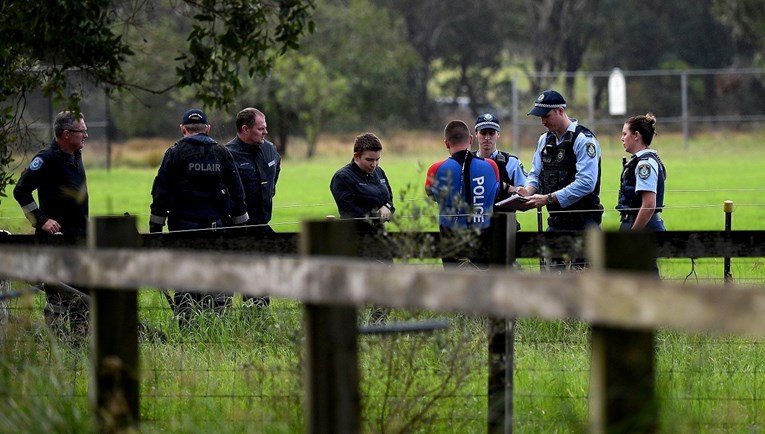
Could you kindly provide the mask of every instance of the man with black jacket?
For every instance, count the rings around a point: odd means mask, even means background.
[[[62,111],[56,116],[53,127],[55,138],[47,148],[39,152],[24,171],[14,189],[14,197],[35,229],[35,234],[41,238],[50,240],[53,235],[59,235],[65,238],[80,238],[86,236],[89,206],[86,176],[81,153],[89,134],[83,117],[70,111]],[[45,284],[44,288],[46,295],[46,304],[44,314],[46,322],[51,329],[62,337],[67,336],[67,322],[73,338],[80,339],[87,336],[88,322],[87,288],[74,289],[70,286]],[[39,202],[39,206],[32,194],[36,189]]]
[[[269,235],[274,233],[273,229],[268,225],[272,217],[273,199],[276,193],[276,185],[279,179],[281,158],[274,144],[265,139],[268,133],[265,114],[256,108],[245,108],[238,113],[236,119],[237,136],[224,146],[232,153],[243,185],[249,218],[246,223],[248,232],[264,235]],[[243,301],[246,306],[265,307],[270,304],[270,296],[256,297],[244,296]]]
[[[374,242],[362,244],[362,255],[390,265],[393,259],[386,236],[384,224],[390,220],[394,210],[392,189],[385,172],[379,165],[383,146],[378,137],[372,133],[365,133],[355,137],[352,161],[337,170],[330,181],[330,190],[335,200],[341,219],[357,219],[357,229],[361,237],[371,237]],[[389,309],[379,306],[372,306],[370,312],[370,322],[381,323],[387,320]],[[365,248],[371,248],[373,252],[364,252]]]
[[[231,153],[209,136],[210,127],[205,113],[197,108],[184,112],[180,128],[183,137],[166,151],[153,183],[150,222],[150,232],[161,232],[166,222],[170,231],[215,229],[222,227],[229,211],[234,224],[243,224],[249,220],[244,197],[244,191]],[[227,294],[204,295],[176,290],[171,305],[182,327],[186,326],[196,307],[212,308],[217,311],[223,310],[231,299]]]
[[[330,185],[330,189],[335,200],[341,218],[363,220],[369,226],[360,226],[368,229],[368,233],[379,233],[383,231],[384,223],[390,220],[391,216],[394,211],[392,190],[386,174],[379,165],[382,151],[382,145],[378,137],[371,133],[366,133],[356,137],[354,144],[353,157],[351,161],[340,169],[333,175]]]

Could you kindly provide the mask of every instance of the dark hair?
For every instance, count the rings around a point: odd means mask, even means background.
[[[75,123],[80,120],[84,120],[84,116],[81,112],[79,115],[72,111],[62,111],[57,114],[54,121],[54,133],[56,137],[60,137],[65,130],[73,129]]]
[[[444,137],[447,142],[451,145],[455,145],[464,143],[468,142],[470,135],[470,131],[466,123],[460,120],[453,120],[448,123],[445,128],[444,133]]]
[[[646,114],[630,117],[626,122],[630,131],[634,132],[638,132],[641,136],[646,146],[650,145],[653,138],[657,133],[655,132],[656,117],[650,112]]]
[[[236,121],[236,127],[238,133],[241,129],[245,124],[249,127],[253,126],[257,117],[261,117],[265,118],[264,113],[259,110],[255,108],[250,107],[242,110],[237,114]]]
[[[371,133],[365,133],[356,137],[354,142],[354,146],[353,150],[354,154],[360,154],[366,151],[372,151],[374,152],[381,151],[383,147],[379,139],[375,134]]]

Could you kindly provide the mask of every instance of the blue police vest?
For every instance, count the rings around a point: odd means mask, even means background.
[[[635,169],[640,161],[645,161],[649,159],[653,159],[658,163],[659,169],[657,180],[656,203],[656,208],[655,212],[661,212],[664,205],[664,194],[665,188],[666,170],[662,162],[657,154],[652,152],[648,152],[638,157],[633,157],[629,162],[625,164],[621,176],[621,183],[619,193],[618,203],[616,207],[623,215],[637,215],[638,211],[642,204],[642,197],[636,191],[636,184]]]
[[[589,137],[594,137],[593,133],[583,125],[578,125],[574,132],[568,130],[564,135],[561,145],[557,146],[557,137],[551,132],[547,133],[545,144],[540,153],[542,164],[542,170],[540,176],[540,194],[547,194],[562,189],[575,181],[577,158],[573,148],[575,140],[579,134],[584,134]],[[599,197],[601,177],[601,162],[599,158],[598,165],[598,174],[595,187],[592,192],[566,208],[567,211],[584,210],[596,211],[587,217],[595,219],[599,222],[603,212]],[[569,220],[578,220],[585,216],[581,213],[574,212],[564,213],[555,213],[564,209],[559,203],[547,205],[547,209],[551,212],[551,216],[548,220],[552,226],[566,225]]]

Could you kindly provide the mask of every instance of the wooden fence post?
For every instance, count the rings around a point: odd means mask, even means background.
[[[489,367],[488,382],[488,410],[487,431],[491,434],[498,433],[511,434],[513,429],[513,408],[514,340],[515,320],[490,318],[488,335],[488,363]],[[495,213],[492,218],[490,246],[490,267],[507,268],[515,262],[516,214],[512,213]]]
[[[357,311],[355,306],[321,305],[306,303],[304,307],[304,326],[306,339],[307,387],[306,399],[307,421],[306,432],[313,434],[350,434],[360,432],[360,396],[359,387]],[[358,256],[359,249],[355,221],[312,221],[303,223],[300,241],[300,252],[305,255]]]
[[[91,336],[91,354],[92,364],[90,404],[95,414],[99,432],[105,433],[122,432],[137,429],[140,421],[139,404],[139,373],[137,291],[91,288],[90,322]],[[126,247],[137,247],[138,237],[135,216],[121,216],[119,217],[94,217],[89,221],[88,242],[88,249]]]
[[[655,393],[655,330],[624,329],[605,325],[592,325],[591,372],[589,398],[590,432],[611,434],[622,433],[654,433],[658,427],[658,411]],[[592,231],[587,234],[587,252],[594,271],[620,271],[653,273],[656,248],[655,237],[650,233],[617,232],[605,233],[598,231]]]

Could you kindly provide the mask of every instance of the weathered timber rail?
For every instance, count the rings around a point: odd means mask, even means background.
[[[765,232],[669,232],[658,234],[496,232],[501,242],[483,249],[495,265],[487,271],[425,269],[420,267],[390,266],[355,258],[373,255],[381,248],[393,249],[414,237],[421,243],[440,243],[438,233],[392,234],[385,247],[359,239],[350,222],[308,222],[300,234],[280,234],[264,237],[234,230],[222,230],[212,233],[138,234],[133,219],[98,218],[93,220],[88,241],[55,239],[56,246],[42,245],[30,236],[7,236],[0,243],[0,275],[30,281],[65,282],[93,289],[92,314],[95,352],[93,372],[104,377],[96,378],[92,404],[98,416],[120,392],[133,413],[109,419],[122,428],[138,424],[138,368],[135,294],[138,287],[177,287],[201,291],[232,290],[251,295],[269,295],[300,300],[306,307],[306,339],[309,349],[308,432],[358,432],[357,373],[355,369],[356,307],[370,303],[393,307],[481,315],[493,319],[492,343],[508,355],[512,349],[512,322],[516,318],[580,319],[592,325],[592,369],[590,391],[590,425],[593,432],[610,431],[613,426],[629,426],[631,432],[653,432],[657,408],[653,398],[654,330],[664,328],[701,332],[765,336],[765,292],[763,288],[714,285],[686,286],[676,282],[663,282],[642,273],[655,257],[765,257]],[[537,258],[542,251],[586,255],[593,263],[592,271],[565,275],[513,273],[507,265],[517,258]],[[490,385],[490,408],[505,410],[505,420],[490,413],[489,432],[508,432],[512,424],[512,396],[494,396]],[[120,360],[119,382],[98,367]],[[490,376],[506,389],[511,386],[499,373]],[[626,351],[639,355],[626,361],[621,355]],[[116,427],[101,425],[102,432]],[[496,344],[508,335],[504,346]],[[311,381],[320,377],[333,381]],[[256,287],[251,276],[258,276]]]

